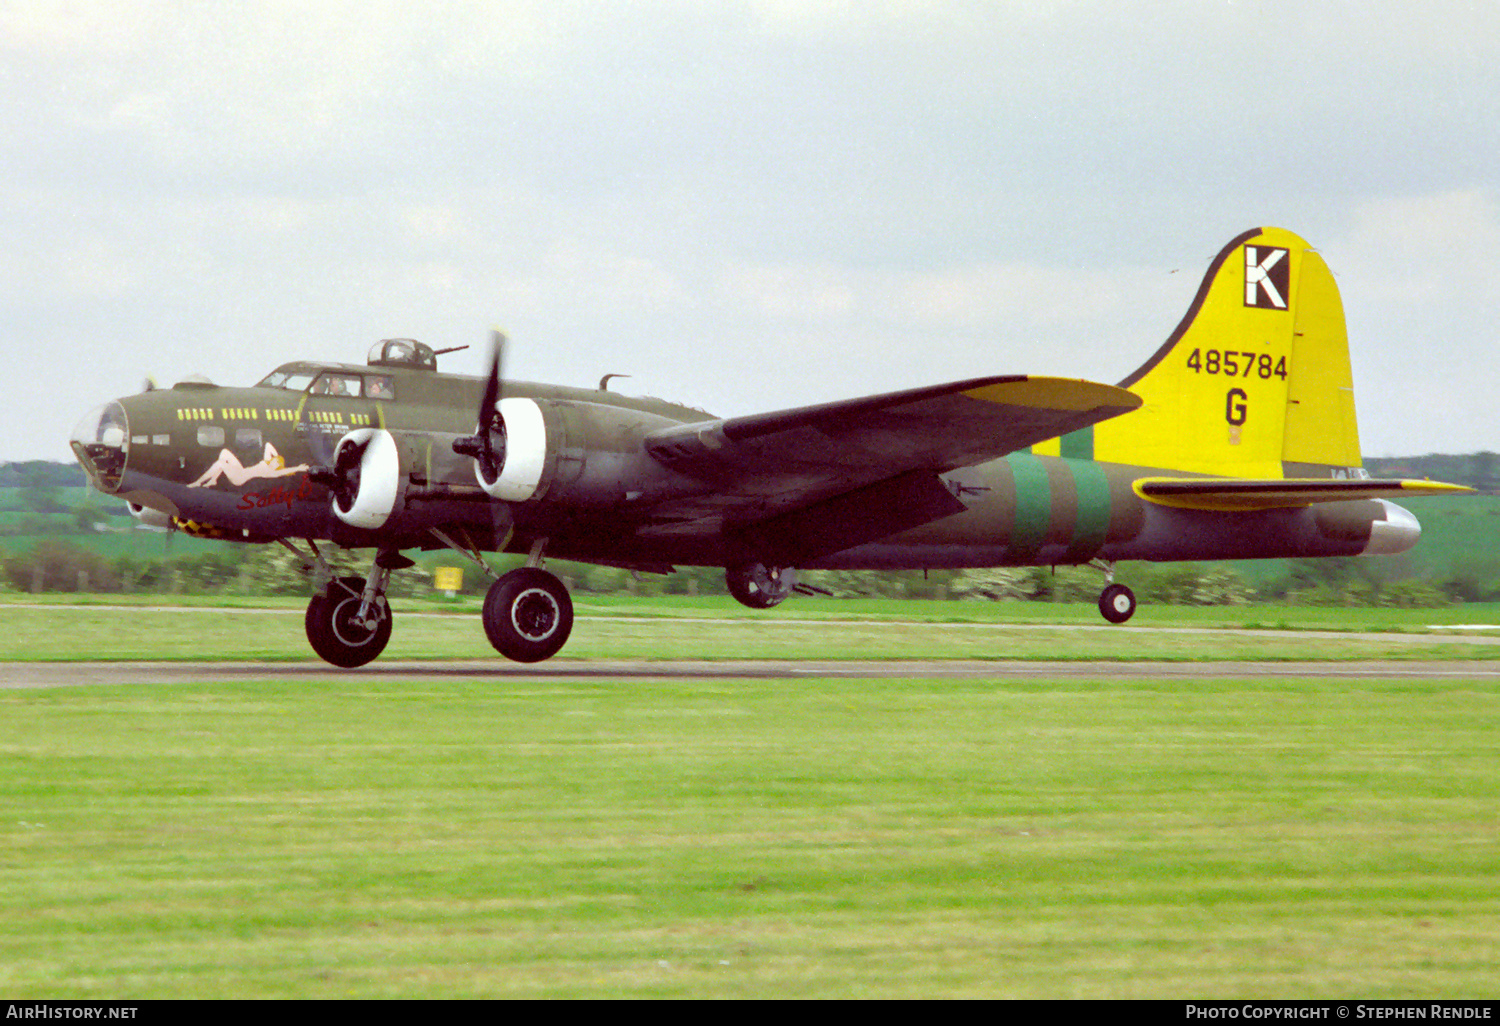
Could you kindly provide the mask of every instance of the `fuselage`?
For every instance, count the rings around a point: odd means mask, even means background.
[[[675,500],[714,494],[720,483],[678,473],[647,456],[641,442],[652,430],[713,418],[691,407],[603,391],[508,381],[504,395],[534,399],[548,411],[552,466],[545,494],[514,504],[493,499],[476,480],[473,460],[452,450],[452,441],[472,433],[485,380],[422,368],[316,363],[284,364],[255,387],[222,387],[188,382],[127,397],[93,411],[74,431],[73,446],[95,486],[194,534],[254,542],[285,538],[328,540],[347,547],[434,548],[433,526],[460,532],[478,550],[527,551],[541,537],[553,557],[632,566],[724,565],[744,555],[733,523],[671,524],[654,512]],[[1384,500],[1362,500],[1236,513],[1171,508],[1142,499],[1131,486],[1161,469],[1023,452],[938,475],[966,510],[887,537],[809,560],[804,566],[835,568],[918,568],[1078,564],[1096,560],[1195,560],[1350,555],[1399,552],[1415,543],[1420,529],[1409,512]],[[341,438],[364,427],[388,430],[401,448],[404,504],[378,532],[352,526],[332,513],[329,489],[308,475],[330,465]]]

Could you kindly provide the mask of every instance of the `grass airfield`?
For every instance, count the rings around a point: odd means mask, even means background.
[[[4,659],[265,659],[264,679],[1,690],[0,990],[13,998],[340,997],[1254,997],[1489,998],[1500,988],[1500,699],[1493,679],[1219,678],[1213,659],[1493,659],[1488,633],[1469,630],[1455,643],[1432,623],[1500,623],[1497,611],[1146,610],[1135,621],[1155,630],[1096,630],[1090,609],[950,604],[950,611],[814,602],[752,622],[710,602],[586,608],[567,654],[589,658],[992,658],[995,674],[981,679],[453,679],[395,683],[353,673],[310,682],[278,680],[277,667],[306,657],[297,606],[235,612],[29,606],[0,610]],[[477,622],[399,605],[392,657],[486,657]],[[1007,677],[1005,658],[1047,658],[1205,660],[1201,677]]]

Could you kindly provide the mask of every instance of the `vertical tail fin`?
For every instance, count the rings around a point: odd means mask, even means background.
[[[1343,310],[1336,283],[1321,257],[1299,237],[1282,229],[1248,231],[1231,241],[1214,259],[1188,312],[1164,345],[1121,384],[1145,400],[1140,410],[1094,426],[1093,455],[1097,460],[1224,476],[1261,478],[1349,476],[1361,463]]]

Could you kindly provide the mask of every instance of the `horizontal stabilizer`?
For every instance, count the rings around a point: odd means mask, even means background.
[[[1180,478],[1147,477],[1135,480],[1132,488],[1141,498],[1159,505],[1188,509],[1220,511],[1246,511],[1307,506],[1316,503],[1473,492],[1470,487],[1427,480],[1318,478],[1253,480],[1248,479]]]

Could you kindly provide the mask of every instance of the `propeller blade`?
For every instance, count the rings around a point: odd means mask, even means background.
[[[475,435],[455,440],[452,444],[454,452],[474,458],[486,475],[493,476],[498,472],[499,459],[494,440],[494,432],[503,429],[496,406],[503,394],[503,356],[506,340],[504,333],[495,328],[492,332],[490,370],[481,399],[477,417],[477,427]]]
[[[502,395],[502,365],[505,335],[497,329],[492,331],[492,355],[490,371],[481,401],[478,420],[481,435],[486,435],[492,428],[497,413],[495,407]]]
[[[313,459],[312,466],[307,475],[310,481],[338,492],[338,478],[335,464],[335,454],[326,435],[320,430],[319,425],[310,422],[307,418],[306,401],[298,409],[297,432],[306,442]]]

